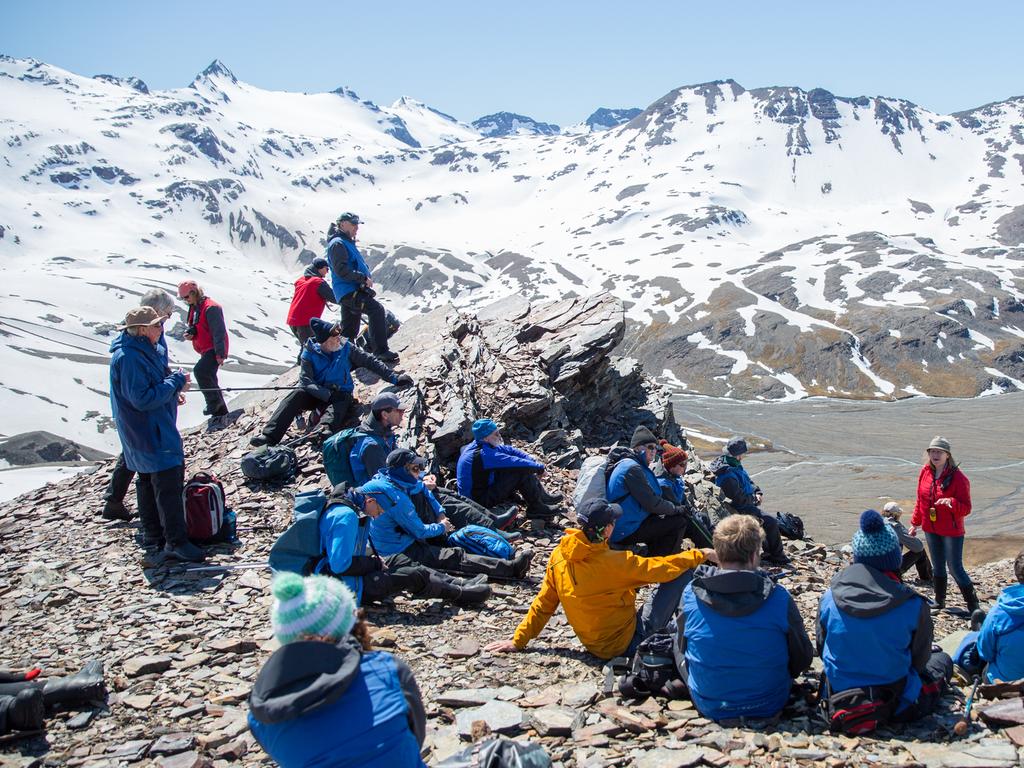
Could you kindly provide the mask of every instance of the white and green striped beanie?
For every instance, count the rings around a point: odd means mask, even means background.
[[[351,591],[337,579],[324,576],[313,576],[303,577],[295,573],[283,572],[274,577],[271,587],[274,598],[271,615],[274,634],[282,645],[310,636],[339,640],[350,632],[356,621],[356,601]]]

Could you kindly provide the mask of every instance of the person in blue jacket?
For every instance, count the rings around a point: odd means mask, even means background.
[[[868,701],[889,702],[878,714],[881,721],[905,722],[921,717],[934,709],[952,675],[952,661],[946,653],[932,650],[933,624],[927,600],[900,580],[901,546],[896,534],[876,510],[868,510],[861,514],[859,529],[852,539],[853,563],[838,573],[819,602],[817,648],[823,663],[825,689],[820,694],[823,701],[829,701],[829,718],[837,714],[831,703],[836,695],[852,690],[854,701],[845,696],[841,707],[846,710]]]
[[[520,496],[527,506],[526,513],[528,517],[550,518],[558,511],[549,505],[562,501],[562,494],[546,492],[539,478],[544,474],[545,466],[527,453],[504,443],[498,424],[490,419],[477,419],[472,426],[473,441],[462,448],[456,469],[458,493],[490,509]]]
[[[322,420],[331,434],[343,429],[345,419],[352,405],[354,384],[351,372],[353,368],[364,367],[388,382],[401,386],[411,386],[414,382],[408,374],[398,374],[379,360],[354,345],[342,336],[337,325],[312,317],[310,325],[314,338],[307,341],[302,357],[298,384],[301,388],[294,391],[284,398],[264,427],[261,434],[252,437],[249,442],[252,446],[277,445],[281,440],[296,417],[302,412],[326,407]]]
[[[469,553],[458,547],[430,545],[427,540],[444,537],[455,528],[443,514],[443,510],[434,498],[437,522],[425,524],[417,514],[409,493],[422,491],[422,482],[406,469],[416,455],[407,449],[398,449],[389,455],[387,465],[372,480],[361,487],[361,492],[374,494],[385,512],[371,522],[371,536],[375,547],[391,569],[417,563],[438,570],[459,573],[485,574],[492,577],[507,579],[523,578],[527,573],[533,553],[529,550],[520,550],[513,559],[508,560]]]
[[[734,437],[728,441],[725,454],[712,461],[709,467],[714,476],[715,483],[721,490],[737,513],[750,515],[758,519],[765,532],[765,550],[763,558],[766,564],[785,566],[792,562],[785,552],[777,519],[763,512],[761,506],[763,495],[761,490],[752,480],[742,465],[742,456],[749,450],[746,441],[740,437]]]
[[[680,551],[683,538],[689,536],[700,548],[711,544],[693,530],[690,508],[686,505],[663,497],[662,490],[651,466],[657,458],[660,447],[658,439],[647,427],[640,425],[634,431],[628,448],[614,448],[610,451],[607,466],[606,499],[623,507],[623,513],[613,532],[609,545],[614,549],[624,549],[636,544],[646,544],[646,556],[665,556]]]
[[[359,425],[359,429],[363,434],[352,440],[349,456],[349,463],[355,486],[369,481],[384,466],[387,455],[397,447],[397,439],[393,430],[403,422],[406,410],[398,396],[393,392],[382,392],[375,397],[371,404],[370,411]]]
[[[971,621],[981,623],[980,631],[971,632],[964,638],[955,656],[956,662],[971,674],[980,674],[983,668],[986,681],[992,683],[999,681],[1009,682],[1024,679],[1024,551],[1020,551],[1014,562],[1014,574],[1018,583],[1002,590],[995,606],[982,620],[983,611],[976,611]]]
[[[417,599],[441,598],[458,604],[469,605],[484,602],[491,593],[485,577],[463,579],[444,574],[416,563],[407,563],[388,569],[370,539],[370,523],[384,512],[375,495],[342,483],[334,487],[319,521],[319,532],[323,555],[313,572],[340,578],[352,592],[359,604],[381,601],[404,591]]]
[[[274,598],[271,614],[274,635],[281,644],[260,671],[250,695],[248,721],[251,732],[267,754],[282,768],[337,765],[389,768],[418,768],[425,765],[419,754],[425,736],[426,714],[415,678],[405,662],[385,652],[373,651],[368,627],[349,589],[337,580],[322,576],[303,576],[285,572],[275,576],[271,586]]]
[[[144,533],[143,546],[162,549],[167,556],[186,561],[202,561],[205,553],[187,540],[183,500],[184,472],[184,456],[181,438],[176,426],[177,409],[189,384],[189,375],[180,369],[172,373],[167,364],[166,347],[158,347],[165,318],[148,305],[127,312],[121,335],[111,344],[110,377],[110,397],[112,413],[121,443],[126,468],[137,473],[136,486],[137,503]]]
[[[341,318],[342,336],[354,342],[358,334],[362,315],[367,314],[370,349],[376,357],[387,363],[396,362],[400,357],[389,349],[387,314],[385,309],[375,298],[374,283],[370,269],[355,243],[361,221],[355,213],[344,212],[330,225],[327,236],[327,259],[331,270],[333,291],[341,306]]]
[[[714,532],[714,549],[720,565],[699,565],[684,593],[678,631],[680,670],[699,713],[715,721],[744,718],[767,719],[777,716],[788,701],[793,678],[809,667],[815,654],[797,606],[785,588],[758,569],[764,534],[757,522],[748,516],[733,515],[721,522]]]

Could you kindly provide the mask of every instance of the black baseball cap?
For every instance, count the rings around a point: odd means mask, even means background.
[[[408,448],[399,448],[390,452],[386,459],[386,467],[393,468],[403,467],[409,464],[416,464],[420,466],[425,466],[427,461]]]
[[[602,498],[594,498],[583,503],[576,513],[577,522],[582,526],[587,526],[597,529],[601,529],[619,519],[623,513],[623,509],[619,504],[611,503]]]

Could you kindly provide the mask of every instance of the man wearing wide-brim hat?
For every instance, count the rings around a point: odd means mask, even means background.
[[[184,481],[184,457],[181,437],[175,424],[181,395],[189,388],[189,375],[181,370],[170,372],[163,347],[158,346],[165,318],[150,306],[131,309],[119,329],[123,333],[111,344],[110,393],[112,414],[118,431],[127,468],[138,473],[136,482],[137,504],[143,527],[143,543],[149,548],[158,548],[171,557],[188,561],[204,560],[203,551],[187,540],[182,494]]]

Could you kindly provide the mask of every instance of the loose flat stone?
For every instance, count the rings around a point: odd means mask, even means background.
[[[209,642],[206,647],[215,652],[225,654],[241,654],[250,653],[258,649],[258,645],[255,641],[238,638],[219,638]]]
[[[164,755],[168,756],[194,749],[196,742],[195,735],[187,733],[175,733],[162,736],[155,741],[150,749],[150,755]]]
[[[141,656],[133,657],[125,661],[123,665],[124,673],[129,677],[136,677],[147,674],[160,673],[170,668],[173,660],[169,656],[161,655],[155,656]]]
[[[522,697],[523,693],[520,689],[509,686],[503,686],[499,688],[489,687],[448,689],[435,698],[435,702],[443,706],[457,707],[466,707],[479,706],[495,699],[510,700],[516,700]]]
[[[155,697],[152,695],[129,695],[121,699],[121,703],[134,709],[142,711],[147,710],[151,707]]]
[[[531,712],[529,718],[531,726],[542,736],[567,736],[571,733],[578,714],[570,709],[559,707],[544,707]]]
[[[87,727],[93,719],[97,713],[96,709],[80,712],[75,715],[66,722],[66,726],[68,729],[75,730]]]
[[[588,682],[572,685],[562,691],[561,702],[566,707],[577,709],[585,707],[596,701],[600,694],[600,692],[595,684]]]
[[[153,740],[145,739],[143,740],[133,740],[116,746],[106,753],[105,757],[109,758],[124,759],[130,762],[141,760],[146,754]]]
[[[669,749],[660,747],[649,751],[635,753],[632,765],[636,768],[687,768],[698,765],[702,762],[704,752],[701,748],[691,746],[680,750]]]
[[[157,762],[158,768],[205,768],[210,765],[210,762],[195,751],[188,751],[168,757],[161,758]]]
[[[508,702],[493,700],[481,706],[461,711],[456,715],[456,725],[460,734],[464,737],[471,737],[473,730],[473,724],[477,721],[483,721],[492,732],[499,733],[508,733],[516,731],[521,727],[523,718],[522,710],[517,706]]]

